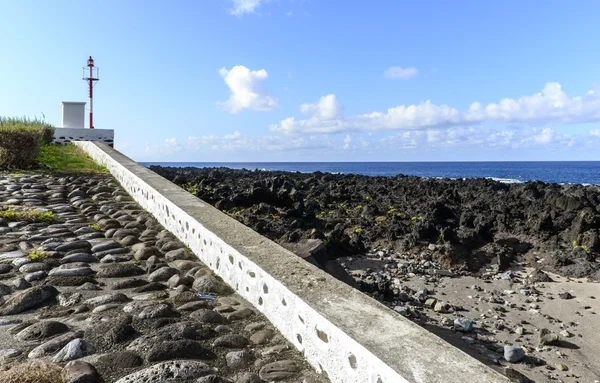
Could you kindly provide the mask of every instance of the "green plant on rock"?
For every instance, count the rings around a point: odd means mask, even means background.
[[[14,221],[25,221],[33,223],[48,223],[54,221],[55,217],[53,213],[49,211],[47,212],[41,212],[35,209],[17,210],[13,210],[9,209],[7,210],[0,211],[0,217],[9,222]]]
[[[101,231],[102,230],[100,226],[97,224],[89,224],[88,227],[97,231]]]
[[[585,251],[586,252],[590,251],[589,250],[588,246],[580,245],[579,246],[576,240],[572,242],[572,245],[574,249],[581,249]]]
[[[387,212],[388,215],[391,215],[395,213],[396,212],[396,208],[393,206],[389,206],[389,208]]]
[[[48,253],[44,251],[32,250],[27,257],[30,260],[34,262],[41,261],[48,258],[49,256],[49,254]]]
[[[375,222],[378,223],[382,223],[386,221],[387,219],[387,217],[383,216],[379,216],[375,218]]]
[[[360,226],[356,226],[353,230],[354,233],[359,234],[363,232],[363,230]]]
[[[372,200],[371,196],[367,195],[365,197],[366,202],[367,201],[371,201]]]
[[[198,191],[199,191],[198,184],[187,183],[183,185],[182,184],[182,188],[191,194],[196,195],[197,195]]]

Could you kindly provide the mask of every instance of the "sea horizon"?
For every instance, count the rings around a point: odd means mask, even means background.
[[[196,162],[173,161],[171,162],[139,162],[145,166],[195,167],[202,168],[223,167],[237,169],[310,173],[318,171],[326,173],[345,174],[356,174],[370,176],[384,176],[409,175],[430,178],[448,178],[452,179],[473,178],[487,178],[506,183],[522,183],[530,181],[540,181],[548,183],[593,185],[600,185],[600,161],[373,161],[319,162],[315,161],[307,162]]]

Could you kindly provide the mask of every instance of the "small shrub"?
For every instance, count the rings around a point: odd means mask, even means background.
[[[60,366],[48,363],[46,362],[37,361],[33,362],[28,362],[12,366],[6,371],[0,371],[0,382],[5,383],[63,383],[64,381],[61,375],[62,369]],[[8,366],[3,366],[1,367],[5,368]]]
[[[41,261],[48,258],[49,256],[49,254],[47,252],[43,251],[34,250],[30,252],[27,258],[34,262],[39,261]]]
[[[360,227],[355,227],[353,230],[354,233],[359,234],[363,232],[363,229]]]
[[[101,231],[102,230],[100,226],[97,224],[89,224],[88,227],[93,229],[97,231]]]
[[[7,168],[28,168],[35,164],[41,146],[51,143],[54,137],[54,127],[37,119],[31,120],[27,118],[4,118],[0,117],[0,167]]]

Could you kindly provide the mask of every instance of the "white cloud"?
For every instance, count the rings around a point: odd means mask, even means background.
[[[182,148],[178,143],[175,137],[166,138],[163,143],[156,145],[152,145],[146,142],[145,151],[148,154],[154,155],[169,156],[181,150]]]
[[[562,89],[560,83],[548,83],[540,93],[515,99],[503,99],[499,102],[484,105],[475,101],[466,111],[462,112],[447,105],[437,105],[428,100],[416,105],[402,105],[390,108],[385,112],[378,111],[346,117],[326,118],[316,113],[312,118],[301,120],[290,117],[270,126],[271,131],[289,134],[322,134],[363,131],[402,130],[423,130],[461,126],[469,126],[485,122],[505,122],[534,124],[538,125],[551,122],[564,124],[600,121],[600,88],[591,90],[583,96],[569,97]],[[317,110],[313,104],[311,110]],[[334,95],[327,96],[335,99]]]
[[[231,92],[229,100],[218,103],[231,113],[235,114],[244,109],[249,109],[259,111],[267,111],[272,110],[278,107],[278,100],[264,93],[261,89],[261,84],[268,78],[268,73],[263,69],[256,71],[252,71],[244,66],[235,66],[229,70],[225,68],[220,69],[219,73],[224,79]]]
[[[335,147],[335,143],[332,141],[323,140],[322,137],[315,136],[297,137],[291,137],[274,135],[258,136],[249,136],[235,131],[233,134],[226,134],[221,137],[213,135],[197,137],[188,137],[186,140],[189,148],[195,151],[203,151],[210,146],[210,150],[219,151],[223,150],[232,151],[271,152],[281,152],[331,149]]]
[[[352,141],[352,137],[350,135],[346,135],[346,138],[344,140],[344,144],[343,149],[345,150],[349,150],[350,148],[350,144]]]
[[[312,113],[314,118],[325,119],[325,120],[332,119],[338,116],[341,109],[337,102],[335,94],[329,94],[321,97],[317,103],[313,104],[302,104],[299,109],[304,113]]]
[[[595,129],[593,130],[592,130],[588,133],[592,136],[600,137],[600,129]]]
[[[240,16],[244,14],[250,13],[254,13],[257,8],[266,1],[262,0],[233,0],[233,8],[229,11],[233,15]]]
[[[384,70],[383,76],[387,79],[409,79],[416,76],[418,73],[418,69],[413,67],[404,68],[397,66],[392,66]]]

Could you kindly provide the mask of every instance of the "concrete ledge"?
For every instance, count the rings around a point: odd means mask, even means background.
[[[107,168],[140,205],[152,214],[241,295],[259,310],[301,351],[316,370],[327,375],[332,382],[383,383],[418,382],[509,382],[505,377],[362,293],[342,283],[273,242],[207,204],[146,168],[106,145],[92,142],[76,142],[96,161]]]
[[[64,144],[76,141],[95,141],[104,143],[112,147],[114,142],[114,130],[110,129],[96,129],[74,128],[55,128],[54,143]]]

